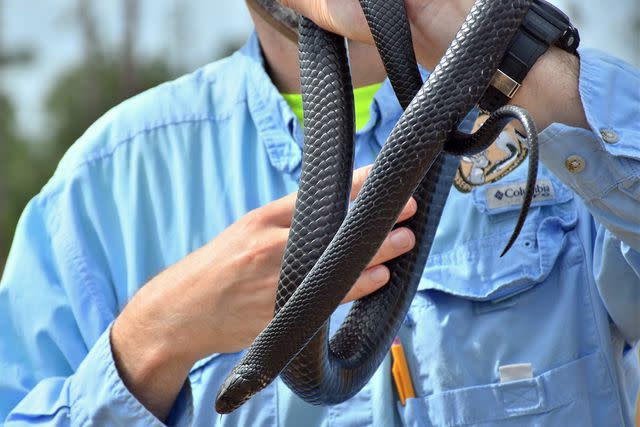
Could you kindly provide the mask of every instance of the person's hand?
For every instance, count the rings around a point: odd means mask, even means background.
[[[406,0],[405,4],[412,28],[415,49],[419,62],[432,70],[448,47],[473,5],[474,0]],[[320,26],[330,31],[344,36],[350,39],[368,43],[373,43],[370,32],[358,0],[280,0],[281,4],[297,11],[315,22]]]
[[[511,102],[528,110],[534,118],[539,130],[542,130],[554,122],[589,129],[578,89],[580,67],[578,58],[553,46],[545,54],[541,56],[527,75],[521,88]],[[428,69],[433,70],[448,48],[472,7],[475,0],[405,0],[406,9],[411,24],[414,47],[418,61]],[[284,6],[292,8],[327,30],[344,36],[350,39],[372,44],[373,40],[358,0],[279,0]]]
[[[230,226],[209,243],[154,278],[138,292],[112,326],[111,340],[114,356],[121,376],[134,395],[159,417],[165,415],[194,362],[213,353],[236,352],[248,346],[273,317],[278,276],[293,214],[296,194],[292,194],[249,213]],[[399,227],[390,234],[368,267],[362,274],[344,301],[358,299],[382,287],[389,279],[391,272],[382,264],[414,248],[415,238],[410,229]],[[370,168],[363,168],[354,173],[352,199],[356,196]],[[400,216],[399,222],[406,220],[416,212],[417,206],[415,200],[411,199]]]

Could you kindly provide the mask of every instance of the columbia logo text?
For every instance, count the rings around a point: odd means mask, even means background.
[[[494,193],[494,197],[498,200],[503,200],[504,198],[511,199],[516,198],[520,198],[525,197],[526,187],[522,186],[517,186],[519,187],[508,188],[504,191],[499,190]],[[534,189],[534,194],[533,199],[540,198],[547,198],[552,197],[552,190],[549,185],[541,184],[537,184]]]

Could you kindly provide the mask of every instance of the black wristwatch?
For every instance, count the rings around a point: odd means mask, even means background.
[[[569,18],[560,10],[551,4],[543,0],[534,0],[521,26],[511,41],[504,58],[490,85],[485,92],[479,104],[480,109],[485,112],[490,113],[507,104],[518,90],[527,74],[541,55],[545,53],[550,46],[554,45],[566,51],[576,55],[580,40],[579,32],[571,23]]]

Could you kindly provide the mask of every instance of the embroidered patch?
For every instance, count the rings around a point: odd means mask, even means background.
[[[526,189],[526,181],[512,183],[491,187],[486,190],[487,206],[490,209],[498,209],[515,205],[522,205]],[[534,190],[534,194],[532,203],[546,201],[555,199],[555,193],[553,185],[551,181],[547,179],[537,180]]]
[[[521,136],[512,125],[508,125],[492,145],[487,150],[474,155],[462,157],[454,180],[455,187],[461,192],[466,193],[470,192],[476,187],[496,182],[517,168],[526,158],[529,150],[526,139]],[[489,116],[481,115],[473,126],[474,133]]]

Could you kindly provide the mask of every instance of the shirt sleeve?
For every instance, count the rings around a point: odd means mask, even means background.
[[[603,301],[612,319],[630,344],[640,340],[640,231],[640,71],[617,59],[593,50],[581,51],[581,63],[579,87],[580,94],[590,129],[579,129],[557,124],[552,125],[540,134],[541,159],[548,168],[582,198],[594,218],[595,236],[593,258],[595,280]]]
[[[112,355],[109,337],[110,326],[119,311],[114,303],[113,290],[83,259],[84,251],[79,248],[73,228],[80,226],[79,215],[63,208],[65,195],[37,196],[26,209],[21,219],[0,285],[0,396],[0,425],[13,426],[45,425],[50,426],[122,425],[133,426],[164,426],[128,390],[118,375]],[[169,425],[190,425],[192,414],[191,392],[188,382],[180,394],[169,419]]]

